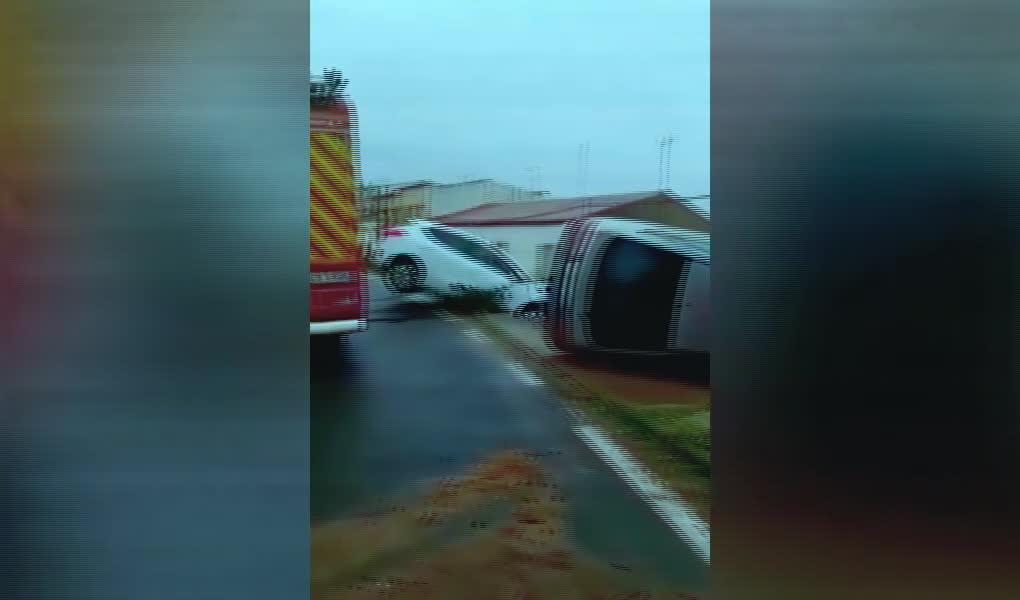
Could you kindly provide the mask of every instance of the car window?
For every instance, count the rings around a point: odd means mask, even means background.
[[[464,244],[464,239],[441,229],[435,228],[430,228],[425,232],[440,244],[460,253],[466,254],[467,250]]]
[[[523,281],[523,274],[506,259],[484,245],[464,236],[438,228],[431,228],[427,231],[436,241],[475,261],[508,277],[515,282]]]

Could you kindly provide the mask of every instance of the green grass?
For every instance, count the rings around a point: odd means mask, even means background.
[[[632,420],[643,433],[657,438],[660,442],[695,461],[698,466],[706,475],[710,475],[711,437],[710,428],[710,412],[706,409],[692,411],[688,405],[661,404],[646,406],[624,406],[620,409],[626,419]]]
[[[692,502],[707,517],[710,505],[711,474],[710,445],[710,412],[706,409],[694,409],[686,405],[662,405],[646,406],[629,404],[623,401],[592,395],[574,400],[596,421],[615,436],[658,476]]]

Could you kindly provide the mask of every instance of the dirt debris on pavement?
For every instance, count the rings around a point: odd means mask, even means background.
[[[311,600],[429,600],[659,600],[691,600],[694,596],[660,586],[649,587],[629,566],[601,563],[576,551],[567,530],[568,501],[542,471],[538,462],[521,451],[508,451],[493,456],[460,477],[438,482],[413,503],[393,506],[384,511],[314,527],[311,533]]]

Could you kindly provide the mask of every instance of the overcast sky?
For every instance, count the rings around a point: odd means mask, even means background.
[[[361,2],[346,0],[311,0],[311,67],[314,74],[326,67],[338,67],[350,81],[348,90],[359,112],[363,174],[367,183],[430,179],[445,183],[485,177],[549,191],[555,196],[643,191],[659,186],[659,138],[673,136],[669,187],[684,195],[709,194],[709,0],[592,0],[566,2],[562,0],[456,0]],[[589,143],[586,183],[579,175],[579,147]]]

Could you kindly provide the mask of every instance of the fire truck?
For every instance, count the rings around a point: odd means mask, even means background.
[[[327,71],[323,79],[311,81],[310,131],[310,334],[314,343],[330,343],[340,337],[367,328],[367,287],[366,266],[361,253],[358,232],[360,187],[358,183],[356,117],[353,105],[343,91],[345,82],[336,71]]]

